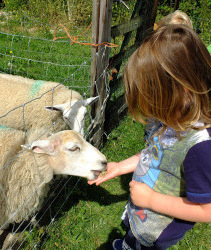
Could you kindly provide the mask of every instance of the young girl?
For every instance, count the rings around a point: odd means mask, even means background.
[[[174,24],[181,24],[189,26],[191,28],[193,28],[193,23],[189,16],[185,13],[179,10],[177,10],[172,13],[169,14],[161,19],[155,23],[153,29],[156,30],[159,28],[165,26],[163,25]],[[207,48],[210,54],[211,54],[211,43]]]
[[[172,24],[183,24],[189,26],[191,28],[193,28],[192,20],[190,18],[187,14],[179,10],[177,10],[172,13],[169,14],[161,19],[155,23],[153,29],[156,30],[161,27],[165,25]]]
[[[140,47],[131,56],[125,68],[124,75],[124,81],[126,92],[126,98],[129,110],[137,120],[145,124],[150,122],[150,131],[147,142],[148,146],[140,153],[119,163],[113,162],[108,163],[106,175],[88,183],[98,185],[103,182],[117,176],[133,172],[133,179],[130,183],[130,198],[124,214],[124,221],[128,227],[128,231],[123,239],[113,241],[113,249],[165,249],[177,243],[178,240],[182,239],[186,232],[192,228],[195,222],[211,222],[211,86],[211,58],[209,52],[196,33],[190,28],[185,25],[172,24],[160,28],[148,36]]]

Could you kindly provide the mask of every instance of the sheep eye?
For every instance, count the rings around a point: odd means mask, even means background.
[[[76,151],[81,149],[77,146],[73,146],[73,147],[67,149],[71,152],[72,152]]]

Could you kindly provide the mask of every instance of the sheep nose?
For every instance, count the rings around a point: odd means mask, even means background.
[[[108,161],[105,160],[101,161],[101,164],[105,166],[106,168],[107,164],[107,162]]]

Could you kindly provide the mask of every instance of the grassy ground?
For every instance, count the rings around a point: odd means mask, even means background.
[[[70,39],[59,39],[53,42],[53,34],[56,30],[56,26],[49,26],[45,27],[39,26],[39,24],[29,19],[22,21],[21,16],[18,20],[13,20],[12,17],[8,16],[2,12],[0,16],[0,22],[1,26],[0,33],[0,71],[11,74],[20,75],[38,80],[48,80],[63,83],[78,91],[82,94],[90,95],[90,75],[91,53],[91,47],[78,44],[76,45],[72,45]],[[55,33],[57,37],[66,37],[67,35],[62,28]],[[82,33],[83,29],[75,28],[72,35]]]
[[[59,217],[55,227],[49,229],[47,241],[44,246],[44,249],[48,249],[54,247],[60,249],[109,249],[110,242],[117,237],[121,237],[124,235],[124,231],[121,225],[121,216],[128,199],[128,184],[131,179],[131,175],[124,176],[107,181],[100,186],[89,186],[85,180],[82,178],[76,188],[69,198]],[[106,156],[109,161],[120,161],[131,156],[143,148],[144,144],[143,139],[143,126],[133,121],[127,117],[112,133],[109,137],[102,151]],[[39,239],[39,230],[30,238]],[[55,203],[60,204],[63,198],[59,202],[59,200]],[[72,185],[68,185],[71,192]]]
[[[110,180],[100,186],[89,186],[85,180],[73,177],[61,182],[55,192],[56,193],[60,192],[56,199],[53,198],[48,202],[54,204],[44,213],[40,213],[41,223],[39,227],[35,227],[30,233],[24,232],[28,242],[23,248],[30,249],[35,246],[39,249],[95,249],[104,250],[108,249],[113,239],[124,236],[124,229],[121,224],[121,216],[123,212],[129,196],[128,188],[128,184],[131,179],[131,174]],[[13,26],[14,31],[19,29],[20,33],[26,35],[26,37],[8,36],[4,34],[0,34],[0,71],[17,74],[26,75],[33,78],[47,80],[49,79],[62,82],[67,75],[72,75],[69,82],[65,83],[74,88],[85,82],[86,85],[79,89],[82,94],[89,91],[90,75],[90,68],[88,63],[83,67],[79,67],[83,63],[84,59],[90,58],[90,50],[81,46],[71,46],[61,42],[52,44],[52,41],[47,41],[31,38],[32,33],[29,26],[27,29],[30,33],[23,33],[23,30]],[[144,129],[142,125],[134,122],[127,115],[110,135],[102,150],[109,161],[120,161],[131,156],[139,151],[144,147],[143,134]],[[211,224],[206,224],[198,223],[177,246],[171,248],[173,249],[211,249]],[[48,32],[46,39],[52,38],[52,33]],[[57,65],[46,62],[58,61]],[[36,30],[37,34],[42,32],[42,30]],[[52,220],[56,215],[56,221]],[[90,59],[86,60],[90,63]],[[70,65],[67,67],[62,65]]]
[[[131,175],[116,178],[108,181],[98,186],[89,186],[85,179],[80,179],[79,183],[74,191],[70,196],[58,217],[56,224],[53,224],[47,231],[46,239],[41,237],[42,232],[46,229],[46,225],[40,228],[31,236],[30,245],[35,239],[40,240],[39,244],[46,243],[40,248],[45,249],[53,248],[56,249],[92,249],[105,250],[109,249],[111,242],[116,238],[122,237],[125,232],[121,222],[121,216],[128,199],[128,185],[131,179]],[[102,151],[107,157],[108,161],[120,161],[136,153],[144,147],[143,134],[144,129],[142,125],[135,122],[126,116],[117,128],[113,130],[106,143]],[[175,246],[169,249],[180,249],[184,250],[191,249],[211,249],[211,224],[201,223],[197,223],[191,231],[187,233],[184,239]],[[69,192],[76,181],[75,178],[68,186]],[[60,197],[55,204],[60,205],[65,198]],[[25,249],[30,249],[30,247],[25,247]]]

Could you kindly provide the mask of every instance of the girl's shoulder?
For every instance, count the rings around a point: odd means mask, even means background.
[[[210,137],[211,137],[211,127],[206,129],[208,130],[207,131]]]
[[[184,168],[184,172],[186,183],[186,191],[188,200],[193,202],[206,203],[211,203],[211,127],[207,131],[210,137],[210,139],[202,141],[196,144],[192,147],[189,150],[183,163]]]
[[[201,165],[200,169],[209,167],[211,171],[211,128],[208,128],[204,130],[204,138],[198,141],[198,143],[194,144],[189,150],[187,153],[184,163],[184,166],[196,166],[197,168]],[[207,137],[205,137],[206,135],[205,131],[206,133],[207,131]]]

